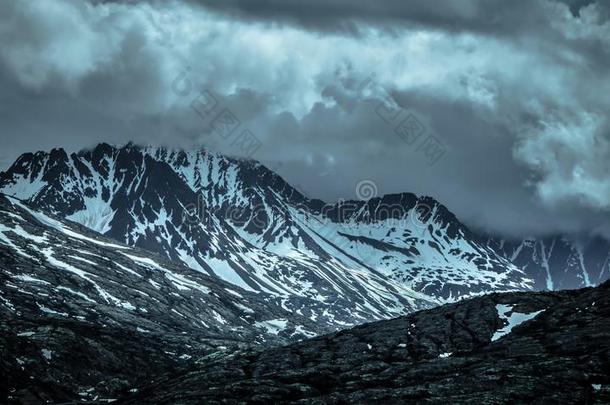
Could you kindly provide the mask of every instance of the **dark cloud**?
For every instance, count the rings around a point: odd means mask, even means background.
[[[580,17],[580,10],[596,2],[594,1],[596,0],[563,0],[563,2],[569,6],[570,11],[574,17]]]
[[[471,226],[514,235],[563,232],[578,233],[607,230],[610,202],[610,135],[608,118],[610,26],[606,5],[589,1],[447,1],[432,2],[315,0],[308,2],[268,0],[210,2],[180,1],[87,1],[57,0],[29,3],[11,0],[0,3],[0,97],[0,129],[4,143],[0,164],[22,152],[61,146],[73,151],[102,141],[122,144],[129,141],[185,147],[206,146],[227,154],[244,155],[244,151],[210,131],[210,123],[191,108],[192,101],[204,88],[215,95],[218,112],[227,107],[262,144],[253,157],[262,160],[308,194],[328,200],[354,197],[357,182],[373,179],[380,193],[408,191],[435,196]],[[424,130],[421,140],[433,135],[446,151],[433,166],[419,143],[399,137],[395,127],[410,113]],[[387,124],[379,110],[381,99],[402,109],[401,118]],[[359,86],[369,77],[376,85],[363,91]]]
[[[382,0],[373,2],[366,0],[312,0],[305,2],[298,0],[190,0],[195,4],[223,13],[235,18],[278,23],[296,24],[309,29],[354,33],[360,32],[354,23],[363,22],[379,26],[390,31],[394,28],[419,27],[463,32],[468,31],[502,35],[522,35],[534,31],[539,34],[547,29],[550,21],[547,2],[535,0],[515,0],[511,1],[495,0],[439,0],[435,1],[417,0],[412,1],[394,0]],[[559,2],[566,4],[573,15],[579,16],[580,10],[595,1],[589,0],[564,0]]]

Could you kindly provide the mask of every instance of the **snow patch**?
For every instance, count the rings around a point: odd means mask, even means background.
[[[48,360],[50,360],[52,359],[53,351],[46,349],[42,349],[41,351],[44,358]]]
[[[512,311],[513,306],[511,305],[497,304],[496,307],[497,313],[501,320],[505,320],[508,324],[502,328],[496,331],[492,337],[491,341],[495,341],[508,334],[511,333],[512,329],[517,326],[523,323],[532,319],[545,310],[542,310],[530,313],[521,313]]]
[[[256,322],[254,324],[257,328],[261,328],[265,329],[268,333],[277,335],[286,328],[288,321],[285,319],[273,319],[271,320]]]

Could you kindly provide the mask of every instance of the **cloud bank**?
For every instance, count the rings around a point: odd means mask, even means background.
[[[363,179],[375,181],[380,193],[409,191],[436,197],[472,227],[518,236],[531,234],[607,232],[610,221],[610,133],[608,120],[610,81],[610,12],[605,3],[588,1],[470,1],[408,2],[390,0],[375,2],[337,0],[308,2],[271,0],[133,2],[58,0],[31,2],[8,0],[0,3],[0,87],[0,128],[6,143],[4,163],[25,151],[63,146],[73,151],[99,142],[124,143],[131,141],[185,147],[207,147],[237,156],[246,152],[214,131],[209,117],[202,118],[191,105],[204,94],[213,94],[218,112],[226,108],[262,145],[251,156],[266,163],[308,194],[328,200],[354,196],[356,184]],[[432,165],[423,143],[433,138],[442,146],[443,154]]]

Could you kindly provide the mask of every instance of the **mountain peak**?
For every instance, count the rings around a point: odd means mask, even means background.
[[[350,200],[329,204],[305,197],[275,173],[256,161],[232,158],[204,149],[188,151],[175,148],[129,144],[115,145],[104,143],[68,156],[62,149],[23,155],[0,177],[0,191],[19,197],[40,208],[82,224],[124,243],[149,249],[209,274],[229,278],[243,286],[271,291],[284,290],[252,276],[257,271],[254,265],[239,265],[232,261],[253,247],[276,266],[285,266],[297,258],[313,260],[304,267],[327,267],[326,261],[334,260],[344,269],[363,269],[435,299],[450,300],[499,288],[507,290],[529,288],[533,285],[520,269],[525,269],[538,288],[570,288],[593,285],[610,277],[610,249],[607,242],[577,246],[560,238],[530,241],[507,241],[473,233],[448,209],[433,198],[405,192],[374,197],[368,200]],[[218,272],[219,260],[226,269]],[[559,268],[552,275],[551,268]]]
[[[350,303],[332,316],[354,324],[354,316],[364,319],[378,319],[399,313],[421,301],[451,300],[496,289],[525,289],[530,285],[527,277],[507,260],[478,242],[453,215],[435,200],[406,193],[382,196],[366,201],[348,201],[330,205],[304,197],[274,172],[255,161],[230,158],[204,149],[191,151],[162,147],[99,144],[92,149],[73,154],[68,158],[60,152],[52,152],[33,159],[42,161],[39,168],[10,169],[0,182],[0,191],[19,196],[36,206],[81,224],[129,245],[151,250],[205,273],[234,283],[243,288],[289,297],[320,297],[321,302],[343,300]],[[302,306],[295,301],[295,310]]]

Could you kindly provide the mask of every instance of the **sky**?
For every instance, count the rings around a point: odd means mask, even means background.
[[[56,0],[34,1],[6,0],[0,2],[0,115],[0,168],[5,168],[21,153],[58,147],[76,151],[103,142],[122,144],[129,142],[185,148],[208,148],[221,153],[260,160],[309,196],[331,201],[358,196],[359,185],[367,184],[375,195],[408,192],[435,197],[472,228],[514,237],[566,234],[582,236],[600,234],[610,237],[610,68],[610,4],[598,0],[453,0],[421,1],[381,0],[324,0],[124,1]]]

